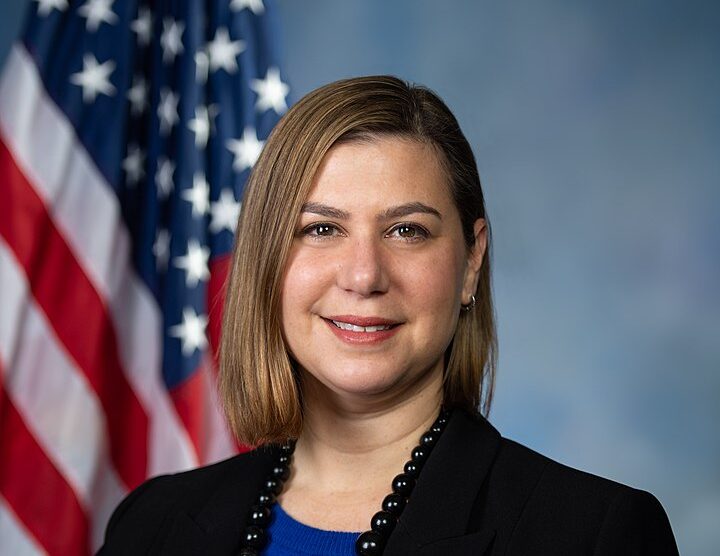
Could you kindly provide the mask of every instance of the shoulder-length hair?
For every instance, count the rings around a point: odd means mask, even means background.
[[[473,223],[479,218],[488,219],[474,155],[453,114],[438,96],[425,87],[412,85],[392,76],[369,76],[336,81],[312,91],[290,109],[273,130],[246,184],[226,296],[220,352],[220,392],[230,426],[240,441],[250,445],[296,438],[302,430],[303,410],[300,384],[282,337],[280,315],[281,281],[301,209],[311,188],[318,167],[330,148],[340,142],[371,139],[383,135],[392,135],[433,145],[448,177],[452,197],[460,215],[467,248],[474,246]],[[458,407],[488,413],[492,398],[497,348],[495,322],[491,291],[490,234],[488,221],[488,244],[475,297],[478,304],[469,312],[462,311],[453,340],[445,353],[444,407]]]

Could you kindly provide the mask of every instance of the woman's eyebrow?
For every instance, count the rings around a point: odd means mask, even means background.
[[[416,213],[424,213],[432,215],[442,220],[442,216],[440,212],[434,208],[419,202],[411,202],[389,208],[378,215],[378,220],[387,220],[404,217]],[[350,213],[321,203],[313,202],[309,202],[302,204],[301,213],[311,213],[342,220],[346,220],[350,218]]]
[[[380,220],[388,220],[402,217],[417,213],[425,213],[435,216],[442,221],[442,214],[436,209],[420,202],[410,202],[390,208],[381,213],[378,218]]]
[[[344,220],[349,219],[350,215],[348,212],[321,203],[313,202],[308,202],[303,204],[301,209],[301,213],[311,213],[332,218]]]

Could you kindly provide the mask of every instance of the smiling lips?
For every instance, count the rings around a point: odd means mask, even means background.
[[[335,315],[327,317],[323,317],[323,319],[335,335],[344,342],[352,344],[375,344],[383,342],[393,336],[397,331],[402,323],[376,317],[362,317],[351,315]]]

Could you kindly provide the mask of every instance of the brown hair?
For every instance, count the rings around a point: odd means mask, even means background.
[[[244,195],[225,306],[220,353],[220,391],[230,426],[240,441],[252,445],[298,437],[302,428],[301,391],[281,334],[280,309],[281,281],[301,207],[309,194],[317,169],[326,153],[334,144],[382,135],[394,135],[427,143],[436,149],[448,175],[452,196],[459,213],[468,250],[474,245],[473,222],[487,217],[475,157],[453,114],[436,94],[424,87],[411,85],[391,76],[368,76],[337,81],[314,90],[293,106],[274,128],[249,178]],[[497,348],[490,270],[490,232],[488,223],[488,244],[476,292],[477,306],[471,311],[462,313],[454,336],[445,356],[444,406],[489,412],[492,398]]]

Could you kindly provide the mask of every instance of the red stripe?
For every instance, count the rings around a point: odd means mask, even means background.
[[[140,484],[146,476],[147,458],[148,418],[124,375],[119,359],[114,329],[102,299],[86,276],[60,232],[56,228],[42,201],[19,169],[4,143],[0,142],[0,173],[3,177],[3,198],[0,204],[0,232],[24,269],[32,292],[38,304],[46,314],[58,337],[96,392],[105,412],[109,429],[111,458],[126,486],[131,489]]]
[[[20,520],[43,548],[51,555],[72,555],[89,554],[87,518],[72,489],[50,461],[26,426],[22,418],[0,384],[0,491]]]
[[[198,369],[183,382],[175,387],[169,392],[177,413],[192,442],[197,457],[197,461],[201,462],[205,461],[204,439],[206,435],[208,418],[207,414],[209,402],[203,384],[204,379],[201,373],[208,372],[202,366]]]
[[[215,375],[219,366],[219,352],[225,297],[232,259],[231,255],[218,257],[211,261],[209,266],[210,274],[210,278],[208,286],[208,338],[212,350],[213,356]],[[240,453],[248,451],[252,447],[235,442],[235,448]]]
[[[208,338],[216,364],[219,350],[222,321],[227,283],[231,261],[231,255],[226,255],[213,259],[209,265],[210,275],[210,279],[208,285],[207,300],[208,304]]]

